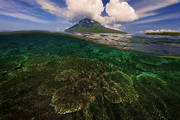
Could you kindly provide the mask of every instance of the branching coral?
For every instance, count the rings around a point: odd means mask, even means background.
[[[142,85],[147,87],[156,88],[161,88],[167,85],[167,82],[163,80],[156,75],[151,73],[143,73],[137,76],[137,82]]]
[[[77,58],[65,57],[61,59],[61,65],[60,63],[59,68],[57,71],[54,80],[48,81],[51,83],[42,83],[42,84],[39,88],[39,93],[42,95],[48,95],[52,96],[51,104],[55,109],[55,111],[59,114],[65,114],[74,112],[82,110],[84,113],[88,113],[89,108],[90,104],[94,102],[97,96],[104,98],[102,99],[106,98],[109,102],[114,103],[121,103],[126,102],[131,103],[137,101],[138,96],[134,88],[133,87],[132,79],[125,74],[119,71],[117,71],[113,68],[105,64],[103,64],[95,60],[93,60],[85,58]],[[57,85],[62,86],[58,88],[57,89]],[[53,85],[54,89],[52,87]],[[117,72],[112,72],[115,71]]]
[[[131,78],[125,74],[120,71],[115,71],[117,72],[105,73],[103,77],[105,82],[107,82],[104,87],[103,86],[105,92],[104,93],[105,98],[109,101],[113,103],[120,103],[127,102],[131,103],[135,101],[137,101],[138,97],[138,95],[133,86],[133,84]]]

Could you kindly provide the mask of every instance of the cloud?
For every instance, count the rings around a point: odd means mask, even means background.
[[[106,6],[106,11],[108,14],[109,15],[108,20],[112,22],[126,22],[133,21],[137,19],[138,19],[138,17],[135,11],[128,3],[121,0],[122,1],[118,0],[111,0]]]
[[[84,18],[88,17],[93,19],[101,23],[102,24],[106,25],[110,23],[117,22],[127,22],[136,20],[138,17],[136,14],[134,9],[126,2],[122,0],[110,0],[110,1],[106,6],[106,12],[107,12],[109,16],[102,17],[101,14],[105,8],[104,7],[102,1],[103,0],[67,0],[65,1],[67,6],[66,8],[62,8],[56,5],[48,0],[37,0],[37,1],[41,6],[41,8],[48,11],[48,12],[57,16],[62,16],[72,22],[76,22]]]
[[[119,24],[112,24],[114,25],[109,26],[111,25],[106,25],[104,26],[111,29],[120,30],[120,27],[123,25]]]
[[[138,17],[135,12],[135,11],[128,3],[121,0],[110,0],[110,1],[105,7],[106,7],[106,11],[108,14],[108,16],[102,17],[101,14],[105,8],[104,8],[102,1],[102,0],[66,0],[68,10],[69,10],[70,15],[69,17],[75,20],[79,20],[85,17],[89,17],[105,25],[110,23],[117,22],[126,22],[133,21],[137,19],[138,19]]]
[[[48,0],[37,0],[37,2],[41,7],[43,9],[49,12],[50,13],[60,17],[65,17],[67,14],[67,9],[63,8],[61,8],[52,2]]]
[[[62,8],[58,6],[54,3],[49,0],[37,0],[37,2],[41,7],[43,9],[47,11],[51,14],[53,14],[59,17],[63,17],[68,20],[72,22],[76,22],[86,17],[89,17],[95,19],[99,19],[99,17],[104,9],[103,5],[101,0],[70,0],[66,0],[67,7],[66,8]]]
[[[37,5],[37,4],[35,0],[18,0],[21,2],[27,3],[27,4],[32,5],[35,6],[33,5]]]
[[[180,31],[169,29],[161,29],[159,30],[147,30],[143,32],[146,33],[155,33],[168,32],[178,32]]]
[[[154,22],[158,22],[159,21],[173,19],[180,18],[180,13],[172,13],[174,14],[169,14],[161,16],[157,16],[159,17],[149,19],[141,20],[131,23],[133,24],[145,24]]]
[[[104,26],[111,29],[120,30],[126,30],[126,27],[125,27],[120,24],[116,23],[112,25],[106,25]]]
[[[156,11],[162,8],[164,8],[180,2],[180,0],[150,0],[146,1],[142,0],[144,1],[138,2],[134,5],[132,6],[135,8],[137,15],[138,13],[139,18],[143,18],[142,19],[134,22],[131,24],[145,24],[155,22],[166,20],[180,18],[179,13],[174,13],[163,15],[159,15],[160,13]]]
[[[102,12],[104,9],[103,5],[101,0],[66,0],[67,8],[69,11],[69,13],[67,17],[72,19],[73,20],[79,20],[85,17],[89,17],[96,20],[98,20],[102,17],[100,17]]]
[[[42,20],[32,16],[27,15],[20,13],[12,13],[0,11],[0,14],[13,17],[16,18],[22,19],[34,22],[41,23],[47,23],[47,21]]]
[[[35,16],[37,15],[34,15],[34,11],[31,11],[32,9],[26,7],[21,5],[16,2],[12,0],[1,0],[0,3],[0,14],[3,15],[12,17],[16,18],[30,21],[40,23],[46,23],[48,22],[37,17],[38,16],[40,15]]]
[[[177,3],[180,2],[180,0],[147,0],[149,1],[143,0],[143,1],[138,3],[135,5],[133,6],[135,7],[137,11],[136,11],[139,16],[139,17],[143,18],[144,17],[157,15],[159,13],[152,12],[159,9],[164,8]]]

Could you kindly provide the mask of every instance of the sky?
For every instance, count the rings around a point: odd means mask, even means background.
[[[0,31],[7,31],[30,30],[42,30],[62,32],[69,27],[75,24],[80,20],[84,18],[90,18],[95,20],[107,27],[124,31],[131,33],[142,33],[148,31],[154,32],[163,31],[180,31],[180,0],[0,0]]]

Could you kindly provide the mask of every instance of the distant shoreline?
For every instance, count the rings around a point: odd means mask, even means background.
[[[144,34],[146,35],[155,35],[168,36],[180,36],[180,32],[150,32],[148,33],[148,32]]]

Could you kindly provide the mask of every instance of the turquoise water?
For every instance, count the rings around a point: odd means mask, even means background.
[[[31,33],[24,33],[0,35],[0,119],[5,120],[21,120],[28,119],[37,120],[41,119],[46,120],[46,119],[53,120],[59,119],[66,120],[120,120],[118,119],[127,120],[180,120],[180,59],[172,59],[155,56],[148,54],[126,51],[117,50],[85,41],[68,35],[51,33]]]

